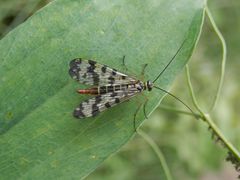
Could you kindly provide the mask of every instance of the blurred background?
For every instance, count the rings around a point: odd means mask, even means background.
[[[143,125],[141,129],[154,139],[164,154],[174,179],[179,179],[190,180],[194,179],[205,180],[223,180],[236,179],[237,175],[236,171],[230,163],[225,161],[227,151],[214,142],[206,124],[196,120],[190,116],[174,113],[163,108],[169,106],[184,110],[186,109],[178,102],[170,97],[166,97],[157,109]],[[240,1],[232,0],[215,0],[208,2],[209,7],[216,22],[226,41],[228,50],[225,79],[219,102],[216,108],[211,114],[213,119],[224,134],[234,145],[240,151],[240,90],[240,77],[238,76],[240,65],[239,57],[240,43]],[[138,134],[116,154],[109,158],[95,171],[86,178],[90,180],[105,179],[130,179],[148,180],[155,179],[166,179],[160,163],[155,154],[146,142]],[[220,73],[222,53],[220,42],[213,29],[207,17],[206,16],[201,38],[194,52],[189,64],[193,85],[199,102],[202,108],[207,111],[211,106],[216,89]],[[0,0],[0,39],[4,37],[7,33],[23,22],[36,11],[51,1],[47,0]],[[177,96],[191,106],[192,105],[188,90],[184,70],[181,75],[176,79],[171,89],[172,93]]]

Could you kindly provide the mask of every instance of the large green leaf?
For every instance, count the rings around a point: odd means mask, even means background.
[[[120,70],[124,70],[121,60],[124,55],[129,74],[141,78],[140,74],[143,64],[148,63],[143,80],[153,80],[169,61],[185,39],[187,39],[182,50],[156,83],[160,87],[167,88],[186,63],[192,52],[200,30],[203,14],[203,2],[199,0],[151,0],[147,1],[121,0],[110,1],[106,0],[87,1],[73,0],[56,0],[38,12],[0,41],[0,130],[1,134],[0,145],[0,175],[1,179],[29,178],[42,179],[69,178],[80,178],[84,177],[96,168],[103,160],[116,151],[131,138],[134,133],[133,124],[133,115],[140,104],[148,97],[149,101],[146,110],[148,114],[157,106],[164,94],[158,90],[147,92],[127,102],[114,107],[94,118],[79,120],[72,117],[72,110],[86,97],[75,93],[76,89],[84,86],[77,83],[68,76],[68,64],[71,59],[78,57],[97,60],[99,62]],[[137,115],[137,126],[145,119],[142,110]]]

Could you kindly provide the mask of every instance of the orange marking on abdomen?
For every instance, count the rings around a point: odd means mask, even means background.
[[[94,88],[90,89],[81,89],[76,91],[80,94],[84,94],[97,95],[98,93],[98,89],[97,88]]]

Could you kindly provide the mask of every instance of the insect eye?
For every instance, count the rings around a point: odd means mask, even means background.
[[[151,81],[147,81],[147,87],[150,92],[152,89],[153,83]]]

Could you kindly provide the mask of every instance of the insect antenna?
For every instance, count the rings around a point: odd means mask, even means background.
[[[195,112],[194,114],[194,112],[188,105],[179,98],[166,90],[163,89],[159,87],[154,85],[153,87],[160,90],[169,95],[180,102],[182,104],[188,109],[189,109],[194,116],[198,121],[199,117]]]
[[[153,87],[160,90],[169,95],[180,102],[182,104],[188,109],[189,109],[196,119],[200,118],[199,117],[199,116],[195,114],[197,113],[194,113],[192,109],[184,102],[179,98],[166,90],[163,89],[159,87],[154,85]],[[174,55],[168,63],[164,68],[159,74],[152,82],[152,83],[156,82],[165,71],[173,61],[178,54],[182,48],[186,41],[186,40],[185,38],[181,45],[178,49]]]
[[[186,38],[182,43],[181,45],[177,51],[168,63],[164,68],[154,80],[152,81],[153,83],[156,82],[165,71],[169,66],[175,58],[182,48],[186,41]]]

